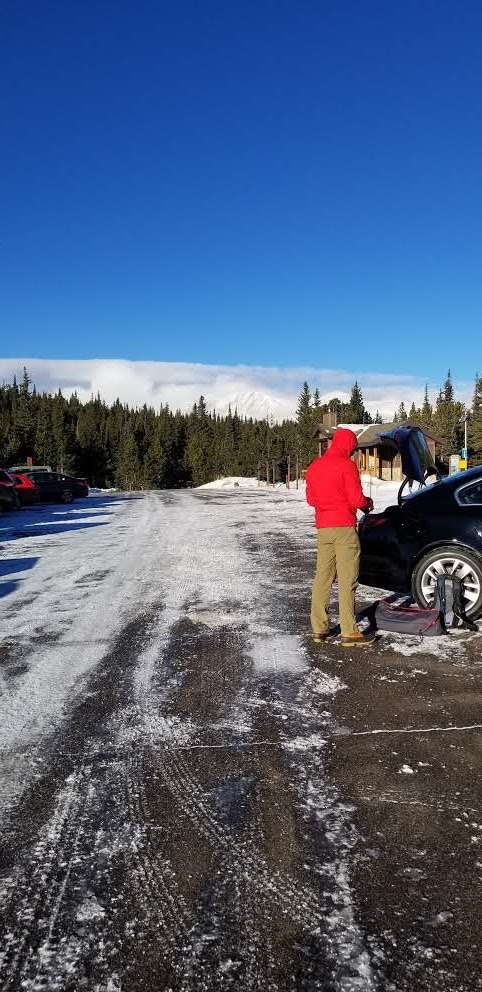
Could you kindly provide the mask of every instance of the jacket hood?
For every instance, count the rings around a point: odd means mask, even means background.
[[[334,434],[328,453],[339,456],[349,458],[354,451],[357,445],[357,437],[354,432],[346,428],[337,428]]]

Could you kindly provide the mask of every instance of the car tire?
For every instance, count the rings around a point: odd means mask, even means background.
[[[435,549],[427,554],[416,564],[412,578],[412,593],[418,605],[425,608],[432,605],[437,575],[445,573],[449,575],[454,574],[463,579],[466,587],[466,597],[465,604],[467,617],[474,620],[482,616],[482,562],[479,556],[475,553],[465,549],[460,551],[452,546],[448,545]]]
[[[62,501],[64,504],[68,504],[72,503],[74,498],[71,490],[64,490],[62,496]]]

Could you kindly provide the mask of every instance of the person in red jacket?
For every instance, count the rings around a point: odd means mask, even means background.
[[[311,621],[315,641],[322,641],[329,633],[328,609],[333,581],[337,575],[342,643],[349,646],[368,643],[368,639],[357,629],[355,617],[355,594],[359,571],[360,545],[356,527],[358,509],[368,513],[373,507],[373,502],[363,494],[358,468],[351,458],[357,446],[357,437],[350,429],[337,428],[330,447],[326,453],[312,462],[306,473],[306,498],[308,503],[315,508],[315,521],[317,529],[317,565],[312,594]]]

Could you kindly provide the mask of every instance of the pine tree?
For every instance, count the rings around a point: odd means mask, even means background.
[[[436,435],[440,443],[440,454],[443,462],[447,463],[450,455],[460,449],[463,436],[463,420],[465,409],[462,403],[455,401],[453,387],[449,370],[448,376],[438,394],[435,412],[433,418],[433,422]]]
[[[361,424],[365,422],[366,413],[361,388],[356,380],[351,390],[350,400],[343,414],[346,423],[353,424]]]
[[[52,427],[50,413],[50,405],[43,396],[39,403],[36,426],[34,450],[35,461],[43,465],[50,464],[52,457]]]
[[[65,421],[65,407],[60,389],[58,394],[54,397],[51,410],[52,432],[52,448],[54,468],[61,471],[65,471],[64,463],[66,451],[65,450],[65,433],[64,429]]]
[[[116,475],[116,483],[121,489],[128,490],[135,490],[140,488],[142,484],[142,475],[139,460],[137,447],[132,430],[127,429],[122,439],[119,451]]]
[[[190,420],[188,441],[186,447],[186,467],[193,486],[198,486],[214,479],[214,468],[215,462],[213,442],[213,437],[215,433],[215,424],[207,413],[204,397],[202,395],[193,408]]]
[[[302,466],[305,467],[311,462],[315,454],[316,443],[314,436],[313,421],[311,401],[311,392],[308,384],[305,380],[298,402],[296,417],[298,429],[297,434],[298,447],[301,459]],[[268,457],[268,461],[271,460],[271,452],[267,452]]]
[[[474,391],[468,435],[469,444],[472,454],[472,460],[474,464],[478,464],[482,463],[482,377],[477,374],[475,380]]]
[[[451,375],[451,371],[449,368],[447,375],[443,388],[443,397],[445,402],[449,404],[454,403],[454,390]]]
[[[403,424],[408,419],[406,411],[404,402],[402,400],[397,412],[397,423]]]
[[[147,489],[162,489],[165,483],[166,467],[166,450],[162,443],[158,430],[152,437],[147,448],[144,458],[143,467],[143,487]]]
[[[432,428],[433,424],[433,413],[432,406],[429,399],[428,390],[428,384],[425,385],[424,400],[423,405],[421,411],[421,425],[424,429],[428,431]]]
[[[33,454],[35,431],[34,421],[30,391],[31,380],[26,368],[24,367],[22,381],[18,390],[18,400],[16,406],[16,434],[18,439],[19,449],[19,455],[22,461]]]

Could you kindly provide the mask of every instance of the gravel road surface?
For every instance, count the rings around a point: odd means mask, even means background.
[[[314,567],[315,538],[309,509],[292,492],[198,490],[90,497],[69,507],[48,507],[0,517],[0,989],[27,992],[212,992],[235,989],[239,992],[471,992],[482,987],[482,954],[479,941],[482,867],[481,727],[481,634],[456,634],[424,642],[385,634],[367,651],[312,645],[307,635],[309,589]],[[383,593],[360,589],[361,608]]]

